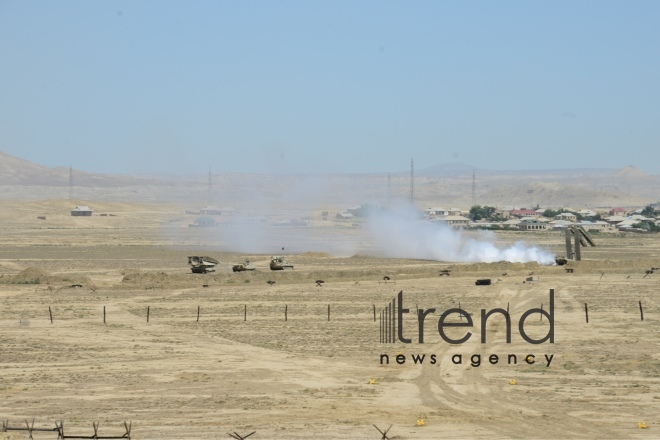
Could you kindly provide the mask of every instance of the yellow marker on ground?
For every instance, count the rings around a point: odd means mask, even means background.
[[[517,381],[513,379],[509,381],[509,384],[512,385],[516,385],[517,383]]]
[[[643,429],[647,429],[648,427],[645,422],[638,422],[638,425],[637,423],[638,428]]]
[[[374,378],[370,379],[369,380],[369,384],[376,384],[376,379],[372,379]]]
[[[425,422],[424,419],[421,418],[416,420],[416,425],[419,426],[425,426]]]

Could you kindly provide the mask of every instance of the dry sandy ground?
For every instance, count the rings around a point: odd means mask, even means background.
[[[659,273],[644,278],[644,269],[660,266],[660,240],[655,236],[599,236],[571,275],[561,267],[498,263],[473,265],[366,257],[334,257],[317,252],[290,256],[297,268],[278,274],[267,269],[268,255],[250,255],[257,272],[233,274],[228,267],[246,256],[214,252],[192,236],[170,244],[161,229],[167,208],[143,213],[139,223],[93,217],[89,223],[63,218],[55,230],[31,218],[49,208],[34,201],[18,216],[3,210],[4,227],[0,231],[0,417],[15,426],[35,417],[38,427],[53,427],[55,420],[64,420],[68,434],[92,435],[91,423],[99,420],[101,435],[122,435],[122,421],[133,422],[133,439],[188,439],[229,438],[227,431],[244,435],[256,430],[255,439],[380,439],[372,424],[388,428],[390,439],[557,438],[657,438],[660,427],[660,326]],[[475,318],[474,336],[463,345],[449,345],[439,337],[436,325],[439,312],[426,318],[425,344],[417,343],[416,307],[446,310],[459,304]],[[555,344],[531,345],[520,338],[517,323],[524,310],[548,305],[549,289],[555,289]],[[405,316],[404,330],[414,343],[379,344],[379,322],[373,322],[373,307],[380,311],[401,289],[411,313]],[[508,306],[513,320],[511,344],[505,342],[504,320],[493,317],[488,326],[486,344],[479,343],[480,310]],[[186,256],[203,253],[215,256],[222,262],[216,275],[189,275]],[[540,338],[548,332],[548,321],[533,313],[525,326],[530,336]],[[558,253],[563,242],[560,234],[523,235],[532,243],[548,244]],[[474,286],[475,278],[500,279],[492,286]],[[26,268],[43,279],[36,285],[29,276],[15,277]],[[424,365],[413,365],[411,354],[427,354]],[[470,355],[482,354],[480,367],[470,366]],[[462,366],[451,363],[453,354],[464,354]],[[35,433],[35,439],[56,439],[53,433]],[[503,242],[521,239],[521,234],[501,235]],[[380,354],[390,355],[390,365],[379,365]],[[459,338],[467,329],[453,328],[448,334]],[[523,362],[527,354],[536,355],[534,366]],[[398,352],[407,358],[402,366],[393,360]],[[517,365],[507,364],[508,354],[518,355]],[[491,366],[487,357],[498,354],[500,363]],[[453,271],[448,278],[437,274],[446,267]],[[589,305],[589,323],[585,323],[584,302]],[[644,307],[644,321],[640,320],[638,300]],[[84,280],[82,288],[69,288],[77,280]],[[537,282],[522,282],[532,272]],[[551,365],[546,367],[545,355],[553,355]],[[645,421],[649,429],[638,429],[637,423]],[[28,438],[21,433],[10,433],[12,438]],[[436,354],[436,365],[428,363],[431,354]],[[55,322],[49,323],[49,306]],[[315,279],[326,281],[317,288]]]

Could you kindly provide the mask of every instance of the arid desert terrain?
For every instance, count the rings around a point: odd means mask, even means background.
[[[600,438],[658,438],[660,426],[660,270],[648,276],[645,271],[660,266],[660,240],[653,234],[602,234],[595,236],[596,248],[584,248],[582,262],[569,262],[568,267],[504,262],[474,264],[374,257],[366,250],[349,255],[332,255],[313,245],[287,257],[296,268],[280,272],[269,271],[270,254],[221,253],[221,243],[208,239],[206,231],[185,227],[176,206],[98,202],[95,208],[115,216],[69,217],[70,201],[2,200],[0,209],[0,418],[15,427],[35,418],[35,427],[52,428],[62,419],[69,435],[92,435],[92,422],[100,422],[99,435],[123,435],[123,421],[132,422],[132,439],[193,439],[230,438],[227,433],[252,434],[251,439],[381,439],[374,423],[392,439]],[[517,324],[525,310],[548,305],[549,289],[554,289],[554,342],[535,345],[523,341]],[[413,343],[380,343],[380,312],[402,290],[405,296],[404,330]],[[441,312],[459,305],[473,316],[474,328],[450,328],[448,334],[458,339],[468,330],[475,334],[464,344],[450,345],[440,338],[436,324]],[[538,233],[508,232],[496,235],[501,244],[525,240],[563,255],[563,236],[557,232]],[[486,343],[480,343],[480,311],[509,305],[511,317],[511,343],[506,343],[504,319],[495,317],[489,320]],[[192,274],[187,264],[188,255],[209,255],[221,261],[214,274]],[[548,319],[534,312],[524,326],[530,337],[541,338],[549,332]],[[423,344],[418,343],[416,308],[438,310],[427,317]],[[232,273],[231,266],[248,258],[258,268],[252,272]],[[28,439],[26,431],[0,433],[2,439]],[[346,229],[335,234],[351,241],[360,230]],[[56,439],[56,432],[34,432],[34,439]],[[477,278],[492,278],[492,286],[475,286]],[[411,355],[426,355],[424,364],[415,364]],[[472,366],[473,355],[480,355],[480,366]],[[389,355],[389,365],[381,365],[382,354]],[[488,362],[491,354],[499,357],[496,366]],[[510,355],[516,355],[517,365],[509,364]],[[462,365],[451,362],[461,353]],[[287,231],[295,241],[296,228]],[[535,364],[524,361],[532,353]],[[407,361],[397,364],[397,353]],[[585,322],[585,302],[590,322]],[[456,314],[447,321],[460,322]]]

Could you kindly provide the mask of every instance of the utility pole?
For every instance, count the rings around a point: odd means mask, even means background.
[[[211,168],[209,165],[208,182],[208,190],[207,203],[209,207],[212,203],[212,179]]]
[[[73,198],[73,172],[72,167],[70,164],[69,175],[69,200],[72,200]]]
[[[472,207],[476,206],[476,180],[475,171],[473,167],[472,186]]]
[[[391,204],[391,173],[388,172],[387,178],[388,192],[387,198],[388,208]]]
[[[410,180],[410,203],[413,204],[414,202],[414,161],[415,160],[411,159]]]

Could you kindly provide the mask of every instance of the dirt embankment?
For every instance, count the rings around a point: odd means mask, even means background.
[[[16,275],[0,276],[0,283],[11,284],[69,284],[92,285],[91,281],[88,277],[74,274],[62,275],[52,274],[42,268],[34,267],[28,267]]]

